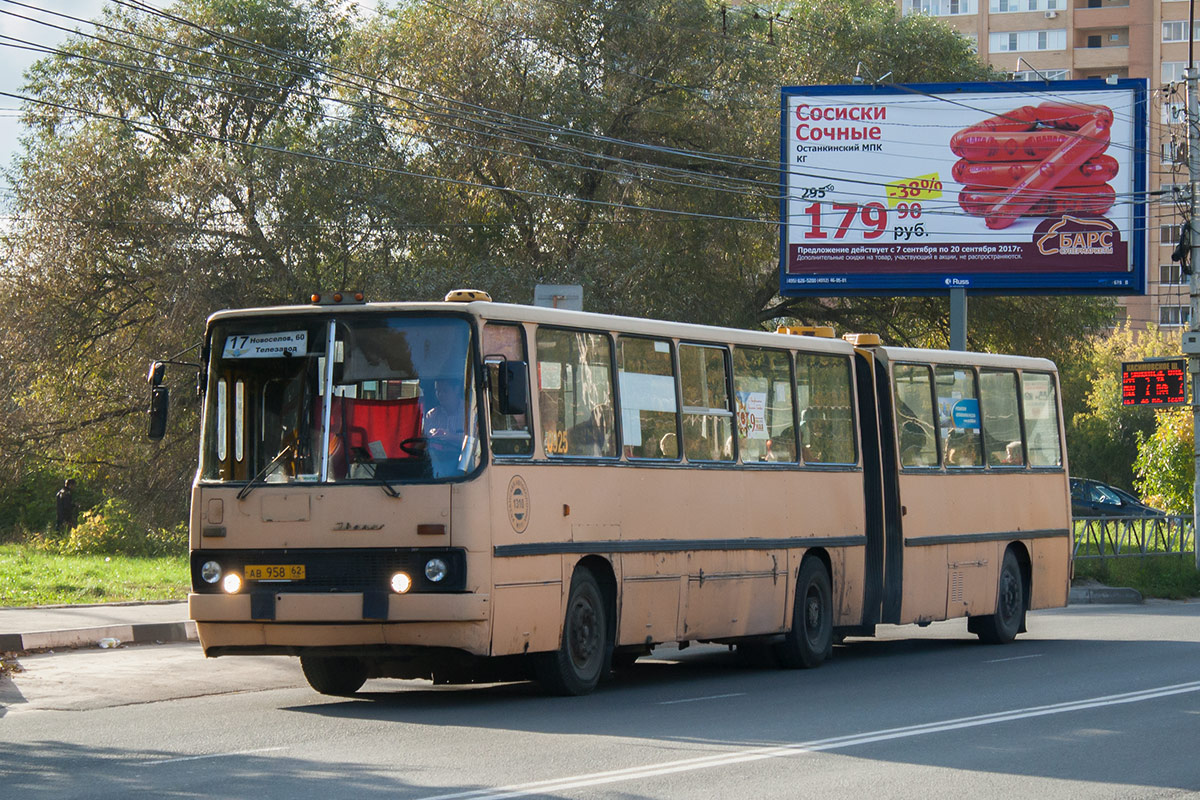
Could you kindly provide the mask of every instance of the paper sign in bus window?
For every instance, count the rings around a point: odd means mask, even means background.
[[[230,335],[226,339],[222,357],[228,359],[271,358],[287,356],[302,356],[307,354],[307,331],[281,331],[262,334],[242,335]]]

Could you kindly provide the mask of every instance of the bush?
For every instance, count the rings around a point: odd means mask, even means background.
[[[1109,586],[1135,588],[1145,597],[1173,599],[1184,599],[1200,596],[1200,573],[1197,569],[1191,553],[1180,556],[1161,556],[1095,559],[1079,559],[1074,562],[1074,575],[1076,579],[1090,578]]]
[[[1191,409],[1173,409],[1157,412],[1155,429],[1149,437],[1139,434],[1138,453],[1134,463],[1136,487],[1144,501],[1171,514],[1190,516],[1193,512],[1194,455],[1193,442],[1193,417]]]
[[[116,554],[143,555],[147,539],[123,501],[112,497],[100,505],[84,513],[80,522],[70,533],[60,548],[62,552],[72,554]]]
[[[157,555],[185,555],[189,548],[189,534],[187,522],[181,522],[171,528],[157,528],[148,530],[147,538],[152,554]]]
[[[179,555],[187,552],[188,540],[187,526],[185,522],[168,529],[151,529],[139,523],[124,501],[113,498],[84,513],[81,522],[64,539],[41,538],[40,546],[68,554],[98,554],[138,556]]]

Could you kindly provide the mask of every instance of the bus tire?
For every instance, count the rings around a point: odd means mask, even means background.
[[[990,644],[1003,644],[1013,641],[1017,634],[1024,626],[1026,592],[1022,572],[1017,557],[1011,548],[1005,552],[999,576],[997,593],[996,610],[994,614],[976,617],[969,620],[969,630],[977,634],[982,642]]]
[[[575,696],[589,693],[597,686],[609,662],[608,619],[607,606],[598,582],[590,569],[576,569],[572,578],[559,649],[541,656],[538,663],[537,676],[540,683],[551,693],[564,696]]]
[[[833,643],[832,600],[831,580],[823,562],[816,557],[806,559],[801,566],[797,581],[792,626],[785,636],[784,641],[774,646],[780,666],[790,669],[817,667],[831,656]]]
[[[367,678],[366,666],[360,659],[349,657],[307,656],[300,657],[303,674],[312,688],[320,693],[333,696],[353,696],[362,686]]]

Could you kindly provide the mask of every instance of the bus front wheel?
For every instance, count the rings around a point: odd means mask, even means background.
[[[992,644],[1000,644],[1012,642],[1023,626],[1025,613],[1025,586],[1019,562],[1013,551],[1009,549],[1005,553],[1000,572],[997,595],[996,610],[994,614],[969,618],[968,623],[969,631],[978,635],[982,642]]]
[[[600,586],[591,571],[585,568],[577,570],[572,579],[559,649],[542,655],[538,663],[537,678],[547,690],[560,695],[582,695],[591,692],[601,680],[609,655],[607,607]]]
[[[301,656],[300,660],[303,673],[312,688],[320,693],[335,696],[352,696],[363,685],[367,677],[366,666],[360,659],[349,657]]]
[[[831,581],[824,564],[818,558],[808,558],[801,566],[797,581],[792,627],[785,636],[784,641],[776,645],[776,654],[782,666],[791,669],[817,667],[832,655],[833,638]]]

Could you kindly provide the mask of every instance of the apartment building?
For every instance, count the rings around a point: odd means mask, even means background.
[[[1150,103],[1149,172],[1147,204],[1149,237],[1147,256],[1147,295],[1123,298],[1129,325],[1142,329],[1150,322],[1169,329],[1187,326],[1189,301],[1187,278],[1170,258],[1185,218],[1188,175],[1185,161],[1187,133],[1183,122],[1186,94],[1182,79],[1188,56],[1188,2],[1184,0],[897,0],[904,13],[924,13],[937,17],[974,43],[982,58],[996,68],[1012,74],[1014,80],[1030,81],[1119,77],[1148,78]],[[1200,42],[1200,27],[1197,23],[1192,39]]]

